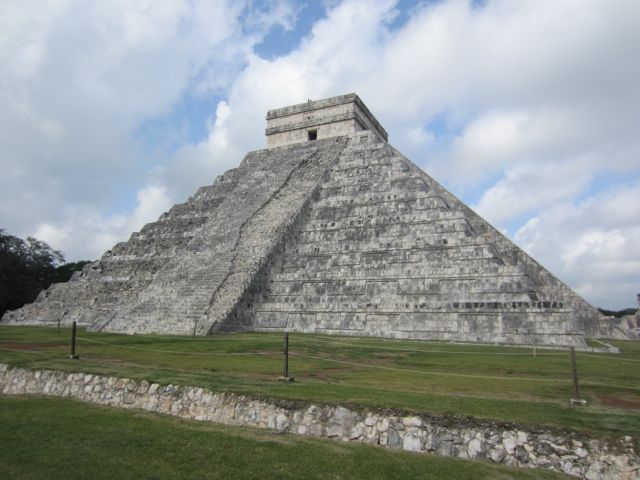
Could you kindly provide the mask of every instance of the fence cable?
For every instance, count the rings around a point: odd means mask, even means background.
[[[371,364],[325,357],[297,352],[289,351],[289,355],[305,358],[351,366],[425,375],[494,380],[509,380],[543,382],[571,383],[569,379],[526,377],[491,375],[475,375],[471,374],[408,369],[397,367]],[[345,346],[377,350],[420,353],[455,354],[491,356],[514,356],[531,355],[531,352],[489,352],[457,351],[434,349],[427,350],[386,346],[375,346],[354,342],[338,340],[330,338],[311,338],[303,336],[295,336],[296,340],[306,342]],[[174,350],[167,350],[138,347],[102,341],[78,335],[77,339],[86,342],[129,350],[173,355],[222,357],[241,356],[278,356],[283,354],[279,351],[261,352],[194,352]],[[582,356],[609,361],[620,361],[640,363],[639,359],[621,358],[615,355],[600,355],[584,352],[577,352]],[[640,391],[640,387],[628,385],[619,385],[587,380],[581,380],[581,384]],[[249,337],[243,335],[241,339],[269,340],[274,339],[280,340],[281,337],[273,335],[261,335]],[[43,354],[43,351],[8,348],[2,346],[0,350],[14,352],[18,351],[35,354]],[[164,336],[156,336],[152,338],[167,338],[180,341],[189,342],[196,339]],[[538,352],[537,355],[562,356],[567,352]],[[233,336],[213,337],[217,340],[233,340]],[[200,340],[213,340],[209,338],[196,338]],[[63,340],[60,338],[51,338],[47,340]],[[41,327],[36,330],[45,330],[48,328]]]
[[[366,345],[337,340],[308,338],[296,336],[292,338],[309,342],[320,342],[338,345],[353,346],[361,348],[367,348],[376,350],[380,349],[396,351],[423,353],[435,353],[484,355],[491,356],[495,355],[502,356],[531,356],[530,351],[516,352],[484,352],[462,351],[456,351],[433,349],[427,350],[392,347]],[[536,355],[542,355],[563,356],[567,354],[564,352],[537,352]],[[523,347],[527,349],[531,347]]]
[[[264,355],[279,355],[281,352],[205,352],[191,352],[168,350],[151,349],[104,342],[80,336],[77,336],[77,339],[97,344],[105,345],[118,348],[157,353],[161,353],[183,355],[208,356],[241,356]]]
[[[341,360],[310,355],[289,351],[289,355],[301,357],[358,367],[373,368],[395,371],[406,373],[417,373],[436,376],[446,376],[468,378],[477,378],[495,380],[513,380],[545,382],[571,383],[573,380],[565,379],[547,379],[532,377],[499,376],[475,375],[458,373],[438,372],[422,370],[408,369],[404,369],[396,367],[391,367]],[[581,381],[582,385],[602,386],[625,389],[640,390],[640,387],[617,385],[590,381]]]

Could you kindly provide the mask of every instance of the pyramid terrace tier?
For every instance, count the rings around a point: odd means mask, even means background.
[[[435,311],[415,313],[384,312],[372,313],[344,311],[318,312],[304,310],[283,315],[279,312],[261,312],[253,328],[262,331],[279,331],[283,330],[316,333],[361,336],[379,336],[404,339],[451,341],[461,341],[491,343],[503,343],[519,345],[572,345],[579,346],[584,343],[580,332],[572,331],[565,312],[542,311],[489,313],[473,312],[466,313]]]
[[[379,295],[384,293],[384,299],[392,296],[427,295],[452,295],[457,291],[464,291],[470,293],[493,294],[497,293],[534,295],[532,280],[525,274],[520,273],[512,275],[477,275],[465,277],[447,277],[443,275],[427,277],[394,277],[385,279],[377,276],[368,278],[340,278],[335,276],[323,279],[302,279],[278,281],[271,281],[268,291],[268,296],[289,296],[294,297],[306,295],[321,296]],[[526,301],[535,300],[529,296]]]

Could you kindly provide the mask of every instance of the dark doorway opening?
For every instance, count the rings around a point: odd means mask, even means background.
[[[308,139],[309,141],[313,141],[317,139],[317,130],[309,130],[308,133]]]

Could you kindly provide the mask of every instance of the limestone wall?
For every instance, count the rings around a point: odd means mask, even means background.
[[[350,135],[357,131],[362,130],[352,111],[342,115],[332,117],[324,121],[306,121],[301,128],[288,129],[270,134],[267,139],[267,147],[271,148],[279,146],[299,143],[308,142],[308,131],[314,130],[317,136],[317,140],[340,136],[345,136]]]
[[[640,479],[640,459],[635,452],[632,437],[626,437],[611,443],[570,433],[541,429],[524,429],[511,425],[438,417],[395,414],[387,411],[358,411],[338,406],[293,403],[255,399],[226,393],[216,393],[200,388],[158,384],[128,379],[46,370],[33,371],[0,364],[0,393],[7,395],[29,394],[48,395],[123,408],[134,408],[196,420],[271,429],[275,431],[329,438],[337,440],[364,443],[389,448],[469,459],[482,459],[511,466],[544,468],[591,480],[600,479]]]
[[[315,130],[318,139],[328,138],[338,136],[351,135],[359,131],[366,130],[376,134],[381,140],[386,141],[388,137],[386,132],[357,95],[353,94],[348,94],[330,98],[307,102],[278,109],[270,110],[267,114],[267,123],[266,134],[268,147],[273,147],[308,141],[308,131]]]

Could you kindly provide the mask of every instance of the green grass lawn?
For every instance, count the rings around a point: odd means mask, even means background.
[[[0,476],[7,479],[64,479],[68,480],[81,479],[163,479],[351,479],[499,479],[558,479],[567,477],[539,470],[513,469],[488,463],[390,451],[377,447],[340,443],[335,441],[276,434],[252,429],[223,426],[183,420],[147,413],[95,406],[63,399],[27,397],[0,397]]]
[[[470,345],[297,334],[290,334],[290,374],[297,380],[290,384],[278,383],[275,378],[282,374],[282,335],[253,333],[206,337],[132,336],[79,332],[77,361],[68,360],[70,330],[65,328],[59,334],[55,328],[17,327],[0,327],[0,362],[31,368],[45,368],[144,379],[154,382],[201,386],[209,389],[262,397],[332,403],[362,407],[393,408],[410,412],[461,415],[524,424],[563,427],[600,435],[633,435],[637,440],[640,429],[640,342],[612,342],[621,349],[621,354],[576,353],[582,397],[589,401],[588,407],[572,407],[567,404],[572,392],[569,356],[566,351],[538,349],[535,358],[530,350],[498,346]]]

